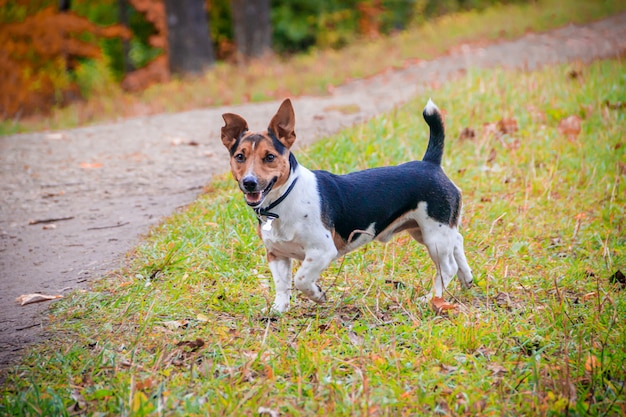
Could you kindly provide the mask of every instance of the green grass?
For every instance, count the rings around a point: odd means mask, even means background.
[[[475,72],[429,93],[446,114],[447,144],[443,166],[464,192],[464,234],[468,260],[475,274],[476,286],[462,291],[456,280],[446,297],[461,306],[458,313],[442,318],[417,300],[429,290],[435,269],[423,248],[402,234],[387,244],[374,243],[345,256],[324,272],[321,283],[330,301],[319,307],[297,293],[291,310],[277,321],[268,321],[262,312],[274,295],[262,244],[254,232],[255,220],[227,173],[215,180],[196,203],[162,223],[132,255],[129,267],[94,285],[90,291],[76,293],[54,305],[50,342],[33,348],[20,365],[7,372],[0,414],[16,416],[45,415],[257,415],[260,406],[288,415],[621,415],[626,408],[626,288],[609,280],[617,270],[626,271],[625,110],[606,106],[626,102],[626,65],[620,61],[605,61],[579,68],[583,77],[569,78],[569,65],[529,73],[498,70]],[[427,128],[420,113],[428,97],[421,97],[401,108],[319,142],[296,155],[303,166],[341,172],[422,157],[427,141]],[[572,139],[558,131],[559,120],[571,114],[582,117],[582,132]],[[491,126],[503,118],[514,118],[520,130],[507,134],[491,134]],[[473,139],[458,138],[465,126],[476,131]]]
[[[73,104],[65,108],[53,108],[51,114],[19,119],[0,120],[0,135],[21,132],[65,128],[135,116],[165,112],[173,112],[213,106],[262,101],[306,94],[321,95],[351,79],[371,76],[391,68],[400,68],[414,61],[436,57],[465,42],[481,42],[515,38],[529,31],[541,32],[570,23],[584,23],[626,11],[626,0],[542,0],[519,4],[501,5],[484,10],[454,14],[417,25],[394,36],[360,40],[340,50],[317,50],[287,59],[275,58],[239,66],[220,63],[200,77],[185,79],[176,78],[167,83],[155,85],[138,94],[126,94],[103,75],[94,74],[93,78],[100,81],[89,100]]]

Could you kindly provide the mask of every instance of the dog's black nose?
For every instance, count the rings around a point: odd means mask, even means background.
[[[250,192],[255,191],[258,185],[257,179],[253,176],[247,176],[243,178],[242,183],[245,190]]]

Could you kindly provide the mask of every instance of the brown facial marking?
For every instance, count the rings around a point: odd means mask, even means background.
[[[279,187],[287,181],[290,172],[289,151],[294,142],[296,137],[294,129],[295,123],[295,114],[290,100],[286,99],[282,103],[277,112],[270,121],[267,132],[256,133],[248,131],[247,122],[241,116],[231,113],[222,114],[226,125],[221,130],[221,138],[224,145],[229,151],[231,155],[230,165],[233,176],[246,196],[247,203],[252,206],[260,205],[269,188]],[[287,149],[281,148],[282,154],[276,148],[274,139],[281,143]],[[273,141],[270,135],[270,130],[275,136]]]
[[[235,179],[241,184],[244,176],[251,175],[255,177],[258,182],[258,191],[264,190],[274,178],[278,178],[274,187],[280,186],[286,182],[289,175],[290,166],[288,156],[288,151],[281,155],[274,146],[270,137],[265,133],[257,134],[248,132],[241,138],[237,147],[233,152],[230,162],[231,170]]]

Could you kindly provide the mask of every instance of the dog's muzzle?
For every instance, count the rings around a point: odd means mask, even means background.
[[[265,197],[271,190],[273,186],[276,183],[277,179],[275,176],[264,189],[262,184],[260,184],[257,178],[253,176],[249,175],[243,178],[241,182],[241,188],[244,193],[245,198],[248,205],[252,207],[256,207],[262,203]]]

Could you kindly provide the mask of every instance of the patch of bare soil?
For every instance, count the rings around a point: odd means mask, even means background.
[[[219,136],[224,111],[243,114],[253,128],[262,129],[279,106],[277,101],[136,118],[118,122],[57,132],[16,135],[0,138],[0,338],[0,368],[16,361],[25,345],[45,339],[46,313],[51,301],[20,306],[15,299],[22,294],[37,293],[64,295],[121,266],[125,256],[151,227],[178,208],[192,202],[213,176],[228,170],[228,159]],[[621,55],[626,51],[626,13],[587,25],[566,27],[543,34],[528,34],[517,40],[484,46],[462,45],[446,56],[340,86],[328,97],[300,97],[293,100],[297,118],[298,146],[305,146],[322,137],[391,109],[418,95],[429,97],[433,86],[460,75],[470,68],[499,66],[532,70],[542,65],[574,61],[584,62]],[[351,108],[350,112],[341,112],[341,108]]]

